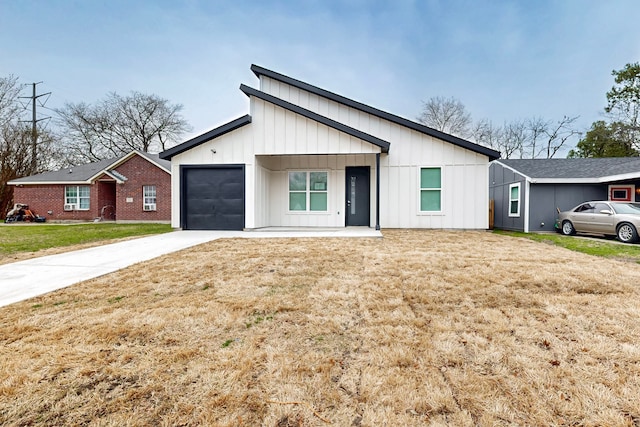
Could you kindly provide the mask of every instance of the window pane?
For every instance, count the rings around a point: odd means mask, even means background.
[[[310,191],[327,191],[327,172],[310,172]]]
[[[519,199],[519,187],[515,186],[513,187],[511,187],[511,197],[509,197],[513,200],[514,199]]]
[[[89,187],[87,186],[82,186],[78,188],[79,190],[79,196],[82,197],[89,197]]]
[[[421,188],[437,188],[437,189],[441,188],[441,172],[440,168],[421,168],[421,178],[420,182]]]
[[[511,201],[510,204],[510,213],[513,214],[518,214],[518,201]]]
[[[308,188],[306,186],[307,172],[289,172],[289,191],[304,191]]]
[[[89,209],[90,205],[89,200],[88,198],[81,198],[79,202],[79,209]]]
[[[77,196],[77,188],[79,187],[73,186],[67,186],[66,189],[66,197],[69,198],[74,198],[74,200]]]
[[[289,210],[294,211],[306,211],[306,193],[292,192],[289,195]]]
[[[441,202],[440,198],[441,192],[440,190],[421,190],[421,205],[420,211],[441,211]]]
[[[327,211],[327,192],[319,192],[315,193],[310,193],[310,211]]]
[[[143,186],[143,190],[144,204],[146,205],[151,204],[155,204],[156,202],[156,187],[154,186]]]

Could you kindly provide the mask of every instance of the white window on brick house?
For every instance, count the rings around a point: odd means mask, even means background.
[[[90,206],[90,186],[65,186],[65,197],[64,210],[89,210]]]
[[[156,211],[156,186],[143,186],[143,211]]]

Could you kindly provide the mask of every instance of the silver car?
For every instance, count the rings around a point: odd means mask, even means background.
[[[565,235],[572,235],[578,232],[597,234],[613,237],[617,236],[621,242],[630,243],[637,241],[638,237],[638,229],[640,229],[640,203],[626,202],[596,201],[592,201],[583,203],[568,211],[561,212],[558,220],[561,232]]]

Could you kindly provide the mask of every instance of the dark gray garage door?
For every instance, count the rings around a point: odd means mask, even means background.
[[[244,211],[244,180],[244,165],[225,165],[223,166],[183,166],[181,170],[181,208],[182,228],[194,230],[242,230],[245,224]]]

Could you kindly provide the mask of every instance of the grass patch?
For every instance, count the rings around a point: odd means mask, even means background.
[[[421,230],[385,230],[383,239],[221,239],[135,265],[101,277],[0,309],[0,426],[89,425],[114,426],[201,425],[226,426],[324,426],[327,419],[334,426],[526,426],[530,425],[633,426],[640,417],[640,265],[577,253],[552,244],[492,233]],[[126,304],[108,304],[110,298],[126,294]],[[201,292],[203,276],[212,289]],[[56,300],[70,303],[54,307]]]
[[[92,223],[88,224],[47,224],[9,225],[0,227],[0,257],[26,252],[34,252],[46,249],[64,247],[131,237],[165,233],[172,230],[170,224],[142,223],[121,224],[111,223]]]
[[[499,230],[495,230],[494,233],[507,236],[524,238],[535,241],[549,244],[585,254],[608,258],[635,262],[640,264],[640,245],[626,244],[621,244],[612,242],[588,239],[572,236],[566,236],[558,234],[536,233],[528,233]]]

